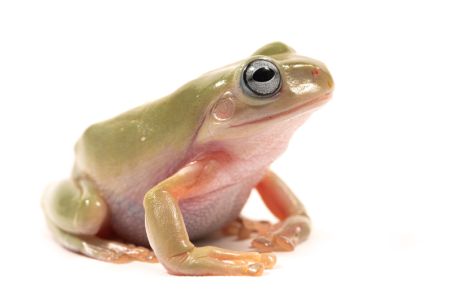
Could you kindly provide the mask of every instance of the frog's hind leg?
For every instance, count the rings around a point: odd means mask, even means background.
[[[152,251],[146,248],[104,239],[94,236],[76,235],[65,231],[55,226],[52,222],[48,220],[48,224],[55,238],[61,245],[70,250],[87,256],[99,260],[116,263],[125,263],[133,261],[154,262],[158,262],[157,259]]]
[[[68,249],[96,259],[110,262],[121,263],[137,260],[140,261],[153,262],[157,261],[152,251],[146,248],[100,238],[96,236],[107,221],[108,209],[106,204],[103,199],[99,196],[92,184],[87,181],[83,180],[75,182],[70,180],[66,180],[55,185],[47,190],[43,197],[42,204],[49,227],[55,239],[63,246]]]

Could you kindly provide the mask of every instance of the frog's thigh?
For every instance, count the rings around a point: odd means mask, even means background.
[[[95,236],[105,222],[108,212],[108,208],[104,201],[98,194],[92,184],[86,181],[80,181],[76,182],[69,180],[65,180],[49,188],[46,192],[43,197],[42,203],[48,224],[55,238],[60,244],[69,249],[96,259],[114,262],[125,262],[133,260],[150,261],[155,261],[155,257],[151,251],[145,248],[102,239]]]
[[[76,181],[66,180],[48,188],[43,197],[43,205],[47,218],[55,225],[63,230],[74,234],[89,235],[96,235],[107,217],[108,210],[107,206],[102,198],[97,193],[90,183],[84,180],[75,182]]]

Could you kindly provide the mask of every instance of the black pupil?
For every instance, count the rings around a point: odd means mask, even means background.
[[[275,73],[275,71],[266,66],[264,67],[262,67],[256,70],[253,75],[253,80],[259,82],[266,82],[270,80],[274,77]]]

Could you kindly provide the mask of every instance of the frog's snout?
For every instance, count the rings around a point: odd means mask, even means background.
[[[332,92],[334,88],[334,81],[328,69],[324,65],[318,66],[320,65],[314,65],[311,70],[311,75],[314,81],[318,83],[320,87],[328,93]]]
[[[304,98],[308,95],[319,95],[330,94],[334,88],[334,81],[327,67],[321,62],[311,59],[306,59],[288,65],[285,69],[286,71],[286,81],[289,88],[293,93]]]

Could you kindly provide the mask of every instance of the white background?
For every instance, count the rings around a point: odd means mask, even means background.
[[[0,5],[0,37],[1,223],[0,299],[93,300],[185,298],[217,300],[285,298],[307,300],[452,300],[452,153],[451,12],[445,1],[365,2],[363,1],[289,1],[227,1],[188,1],[159,3],[131,1],[2,1]],[[332,101],[314,115],[294,136],[288,151],[272,166],[303,200],[313,219],[315,229],[311,239],[292,253],[278,254],[278,265],[259,278],[233,277],[177,277],[168,275],[160,264],[137,264],[115,265],[96,261],[67,252],[54,243],[45,226],[39,206],[40,195],[48,183],[68,176],[73,160],[73,144],[88,125],[167,94],[202,73],[246,57],[262,45],[280,39],[301,53],[325,61],[335,78],[336,90]],[[264,218],[270,215],[255,195],[245,209],[248,216]],[[216,242],[223,246],[241,249],[249,244],[227,241]]]

